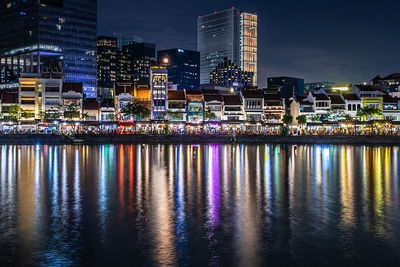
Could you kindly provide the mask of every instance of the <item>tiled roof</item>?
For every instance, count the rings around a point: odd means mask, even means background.
[[[223,96],[224,104],[227,105],[242,105],[242,101],[240,97],[241,96],[235,95],[225,95]]]
[[[63,82],[62,91],[65,92],[73,91],[79,93],[83,93],[83,83],[71,82]]]
[[[221,93],[217,90],[213,89],[203,89],[202,88],[201,93],[211,95],[218,95]]]
[[[205,102],[216,101],[222,102],[223,100],[222,96],[218,94],[218,95],[213,94],[209,95],[210,94],[205,94],[204,96],[204,100]]]
[[[168,93],[168,100],[180,100],[184,101],[186,100],[185,91],[183,90],[169,90]]]
[[[360,100],[360,97],[358,95],[351,93],[346,93],[348,94],[344,94],[342,95],[344,99],[349,100]]]
[[[98,110],[100,106],[100,104],[98,100],[94,98],[88,98],[83,101],[83,109],[86,110]]]
[[[263,94],[262,91],[257,89],[258,90],[244,90],[243,93],[243,97],[246,98],[263,98]]]
[[[313,97],[318,101],[328,101],[329,99],[329,97],[327,95],[323,94],[313,94]]]
[[[382,87],[378,85],[356,85],[356,87],[358,87],[360,91],[382,91]]]
[[[334,105],[340,105],[345,104],[345,103],[341,96],[339,95],[333,94],[335,95],[330,95],[329,97],[331,101],[331,104]]]
[[[279,93],[275,94],[264,94],[264,100],[267,101],[274,101],[281,100],[281,97]]]
[[[203,94],[197,92],[196,94],[192,92],[187,91],[186,94],[186,100],[189,102],[197,101],[201,102],[205,101],[204,100]]]
[[[310,105],[314,104],[307,99],[304,99],[299,101],[300,105]]]

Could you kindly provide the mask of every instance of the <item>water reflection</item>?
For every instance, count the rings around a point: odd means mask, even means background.
[[[69,265],[122,263],[135,256],[138,265],[174,266],[179,265],[228,265],[251,266],[281,263],[307,265],[318,263],[339,264],[349,260],[356,264],[370,264],[372,258],[393,263],[399,261],[400,233],[398,147],[333,146],[221,145],[194,146],[190,145],[165,146],[159,145],[104,145],[100,146],[0,146],[0,263]]]

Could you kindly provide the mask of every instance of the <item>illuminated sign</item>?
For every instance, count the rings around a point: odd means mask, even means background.
[[[349,87],[345,86],[340,86],[336,87],[332,87],[332,91],[349,91]]]

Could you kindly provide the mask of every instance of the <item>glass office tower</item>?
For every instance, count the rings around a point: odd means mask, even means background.
[[[233,64],[240,66],[243,71],[252,72],[254,73],[252,85],[257,85],[257,15],[243,12],[235,8],[203,16],[198,17],[198,50],[200,53],[200,84],[208,83],[210,79],[210,72],[221,62],[227,57]]]
[[[0,82],[10,82],[18,80],[20,72],[41,73],[42,69],[61,68],[64,72],[66,81],[77,82],[82,82],[87,97],[96,97],[96,41],[97,19],[97,0],[0,0]]]
[[[179,49],[174,49],[162,50],[158,51],[158,61],[164,63],[168,65],[168,80],[174,84],[177,84],[177,90],[198,90],[200,85],[200,53],[196,51],[186,50],[177,48]]]

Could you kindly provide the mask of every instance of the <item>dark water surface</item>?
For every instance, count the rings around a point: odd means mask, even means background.
[[[220,145],[193,146],[189,145],[44,146],[0,146],[0,265],[50,265],[73,266],[81,265],[138,266],[320,266],[400,266],[400,230],[399,147],[338,146]]]

